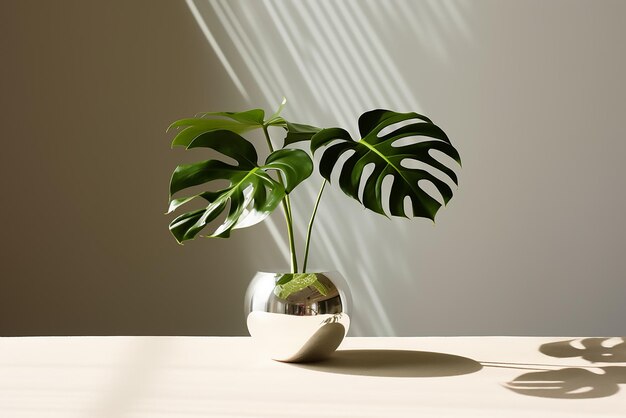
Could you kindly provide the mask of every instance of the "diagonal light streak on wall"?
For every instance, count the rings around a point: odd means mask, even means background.
[[[350,106],[344,98],[350,93],[343,89],[341,85],[334,80],[333,75],[338,71],[332,72],[326,68],[325,61],[331,61],[331,57],[325,54],[324,57],[317,56],[318,51],[325,51],[329,47],[325,44],[320,44],[318,37],[310,32],[305,30],[306,25],[294,25],[295,18],[301,15],[297,11],[284,7],[276,7],[270,2],[268,2],[271,11],[276,13],[280,21],[286,22],[286,31],[288,34],[288,39],[293,39],[298,43],[302,44],[304,37],[310,42],[314,43],[318,46],[311,49],[309,58],[311,74],[317,77],[314,85],[309,84],[307,79],[307,85],[312,89],[317,89],[324,92],[325,97],[332,99],[326,103],[328,103],[327,107],[331,107],[335,114],[339,114],[339,122],[348,120]],[[317,192],[314,188],[309,187],[308,200],[308,204],[304,206],[307,211],[295,210],[294,216],[297,236],[304,237],[304,227],[307,223],[308,211],[312,205],[314,199]],[[299,20],[308,21],[308,16],[304,13]],[[341,266],[335,260],[333,263],[334,269]]]
[[[204,0],[205,7],[198,9],[193,0],[187,0],[190,9],[243,98],[255,107],[274,108],[284,94],[289,102],[285,116],[295,121],[314,124],[319,120],[328,126],[341,125],[354,134],[358,115],[371,108],[388,107],[400,110],[421,110],[413,90],[394,59],[396,39],[383,38],[386,21],[405,26],[408,34],[426,44],[423,49],[442,59],[446,57],[444,33],[438,33],[448,18],[466,33],[468,28],[456,3],[421,1],[417,4],[404,0],[383,2],[341,1],[291,1],[265,0],[258,2]],[[326,192],[314,231],[311,257],[313,266],[325,264],[343,272],[362,301],[363,311],[358,313],[361,323],[355,323],[354,331],[367,334],[391,335],[395,333],[380,293],[391,292],[384,286],[390,262],[401,277],[411,274],[408,262],[397,259],[391,245],[377,247],[377,262],[370,255],[370,244],[379,240],[380,228],[377,222],[371,222],[363,210],[355,216],[350,214],[341,192]],[[294,219],[297,237],[301,243],[321,178],[316,174],[309,183],[295,191],[292,201],[295,206]],[[269,232],[284,256],[285,265],[288,259],[288,247],[277,218],[272,217],[265,222]],[[400,235],[398,243],[411,242],[407,228],[389,223],[387,228]],[[243,62],[243,68],[232,69],[232,62]],[[214,22],[210,31],[208,22]]]
[[[436,17],[434,12],[439,9],[439,6],[427,1],[417,5],[411,5],[403,1],[397,3],[399,14],[404,20],[406,25],[414,30],[415,35],[422,39],[427,39],[430,45],[429,49],[443,59],[448,59],[446,48],[444,46],[444,41],[439,34],[441,33],[437,27],[437,20],[441,17]],[[413,24],[410,17],[416,15],[414,9],[418,9],[419,24]]]
[[[255,52],[255,47],[251,44],[250,40],[232,12],[227,2],[222,2],[215,0],[209,0],[212,7],[221,23],[223,24],[229,38],[233,41],[238,52],[247,66],[250,73],[254,75],[256,84],[261,90],[266,103],[269,104],[276,100],[275,97],[280,97],[281,93],[272,89],[268,82],[271,77],[267,72],[265,66],[261,65],[262,61]]]
[[[452,21],[454,26],[458,32],[460,32],[464,39],[465,39],[469,42],[473,41],[473,37],[469,35],[471,35],[470,30],[466,22],[461,13],[460,8],[462,7],[466,8],[468,4],[464,1],[459,1],[453,4],[449,2],[438,2],[438,5],[444,9]]]
[[[266,59],[261,60],[267,67],[271,75],[269,81],[279,91],[280,97],[273,97],[273,103],[269,103],[270,106],[274,106],[277,104],[276,100],[283,96],[290,98],[290,104],[297,98],[296,89],[299,83],[295,82],[292,77],[289,77],[283,68],[282,63],[274,44],[269,42],[258,42],[255,46],[258,53]],[[244,27],[249,27],[251,33],[263,33],[262,22],[253,14],[251,9],[244,7],[237,10],[237,11],[243,22]]]
[[[265,0],[262,3],[264,4],[275,27],[278,31],[282,41],[283,41],[288,52],[301,74],[303,74],[308,87],[315,98],[319,108],[323,108],[325,101],[321,94],[322,88],[318,85],[310,85],[308,80],[313,80],[309,70],[305,64],[305,61],[301,55],[292,38],[287,32],[287,26],[293,32],[295,31],[289,19],[279,19],[277,15],[281,13],[281,8],[273,5],[271,1]]]
[[[376,100],[385,96],[384,91],[379,87],[379,83],[363,83],[362,80],[368,80],[371,74],[368,74],[367,67],[363,65],[362,58],[358,53],[358,50],[352,41],[349,48],[345,48],[341,51],[341,55],[345,57],[351,63],[350,67],[356,76],[352,78],[355,84],[354,88],[357,89],[367,90],[369,94],[367,103],[367,107],[375,106]],[[326,3],[320,3],[320,7],[325,10],[325,16],[330,19],[330,26],[332,25],[339,39],[348,40],[350,39],[344,23],[337,13],[329,12],[328,7]]]
[[[240,93],[246,101],[249,101],[249,97],[241,81],[227,59],[219,44],[209,29],[208,26],[197,7],[194,0],[185,0],[198,25],[219,59],[227,73]]]
[[[318,47],[313,50],[321,54],[323,59],[319,61],[320,67],[329,66],[333,79],[337,79],[337,83],[342,87],[342,92],[350,101],[350,111],[358,109],[359,103],[368,102],[367,91],[358,85],[358,77],[352,77],[355,63],[350,63],[346,52],[354,50],[354,45],[348,42],[346,38],[337,37],[337,33],[334,32],[335,27],[330,25],[327,18],[320,11],[323,6],[323,2],[318,4],[319,7],[307,7],[307,2],[303,2],[295,10],[300,12],[302,16],[302,20],[308,28],[311,35],[311,40],[317,43]],[[338,40],[342,40],[341,44]]]
[[[362,52],[369,58],[369,62],[373,65],[375,69],[372,75],[382,79],[383,83],[391,98],[402,97],[401,107],[409,108],[416,105],[417,100],[411,93],[411,89],[406,82],[391,58],[382,45],[378,37],[374,35],[375,32],[373,28],[367,24],[368,20],[360,8],[351,1],[335,3],[345,19],[349,28],[353,29],[356,35],[356,39],[360,40]]]

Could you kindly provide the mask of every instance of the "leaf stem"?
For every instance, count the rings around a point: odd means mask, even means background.
[[[310,241],[312,230],[312,228],[318,208],[325,186],[328,181],[324,180],[318,194],[314,207],[308,226],[306,237],[306,240],[304,254],[303,268],[302,272],[306,273],[307,264],[309,252]]]
[[[293,227],[292,213],[289,195],[287,193],[281,202],[286,220],[289,243],[291,263],[291,273],[297,273],[298,268]],[[272,145],[267,127],[264,123],[263,128],[266,141],[269,149],[271,153],[275,151]],[[282,174],[279,174],[279,183],[284,186],[284,183],[282,179]]]
[[[263,129],[266,141],[267,144],[270,151],[270,153],[273,153],[275,151],[271,142],[271,141],[268,130],[266,125],[263,125]]]

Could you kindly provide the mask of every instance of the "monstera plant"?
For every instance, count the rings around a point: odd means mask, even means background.
[[[339,186],[346,195],[362,203],[364,207],[385,216],[434,218],[442,204],[423,189],[422,179],[433,184],[446,204],[454,193],[447,183],[428,170],[411,166],[410,161],[417,162],[419,167],[427,166],[448,177],[453,183],[458,184],[456,173],[445,164],[433,157],[431,151],[439,151],[461,164],[460,156],[443,130],[426,117],[415,112],[403,113],[380,109],[370,110],[358,118],[359,138],[355,139],[343,128],[320,129],[309,125],[288,122],[281,115],[285,99],[278,110],[266,119],[264,110],[256,109],[240,112],[214,112],[176,121],[168,128],[178,130],[171,145],[188,149],[207,148],[233,160],[235,165],[217,158],[177,166],[171,178],[169,214],[194,200],[204,201],[200,208],[181,214],[170,223],[169,229],[179,243],[201,236],[227,238],[234,230],[252,226],[262,221],[281,204],[284,214],[290,248],[291,272],[283,275],[276,283],[276,294],[283,298],[310,285],[324,295],[325,286],[306,270],[313,223],[324,188],[331,181],[332,170],[339,170]],[[312,155],[320,153],[318,171],[324,179],[314,206],[307,230],[302,268],[298,268],[290,193],[312,174],[314,167]],[[258,145],[242,136],[256,129],[263,131],[268,157],[259,162]],[[286,133],[282,149],[273,148],[268,127],[281,127]],[[383,180],[389,176],[394,177],[388,195],[388,214],[383,207]],[[173,197],[186,189],[206,184],[205,190],[185,197]],[[291,145],[306,141],[311,154]],[[412,213],[406,213],[404,202],[408,196]],[[346,153],[352,154],[341,165],[340,158]],[[364,175],[366,166],[374,167],[370,175]]]

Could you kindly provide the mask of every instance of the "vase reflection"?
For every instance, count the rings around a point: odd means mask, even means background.
[[[252,280],[246,293],[245,308],[248,330],[261,349],[272,359],[285,362],[308,362],[320,360],[327,357],[336,350],[348,331],[350,325],[349,308],[351,302],[347,285],[339,273],[334,272],[314,273],[321,286],[307,286],[284,297],[277,290],[277,284],[282,276],[281,274],[259,272]]]

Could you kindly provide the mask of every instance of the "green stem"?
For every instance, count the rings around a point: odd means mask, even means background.
[[[297,273],[298,268],[295,244],[291,207],[289,196],[286,194],[282,201],[281,201],[284,213],[287,226],[291,260],[291,273]],[[275,151],[272,145],[267,126],[263,125],[263,129],[268,147],[271,153]],[[284,184],[281,173],[279,175],[279,180],[280,184],[284,186]]]
[[[311,238],[312,228],[318,208],[325,186],[327,182],[325,179],[319,191],[309,223],[307,231],[306,238],[303,267],[303,273],[306,273],[306,270],[309,252],[310,238]]]

